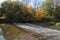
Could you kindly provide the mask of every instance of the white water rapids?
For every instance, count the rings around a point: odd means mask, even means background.
[[[13,23],[20,28],[21,28],[27,31],[31,31],[32,33],[30,34],[34,35],[38,35],[40,39],[41,40],[46,40],[44,39],[49,40],[60,40],[60,31],[58,30],[53,29],[45,28],[41,26],[36,25],[27,23],[19,23],[15,24],[17,23]]]

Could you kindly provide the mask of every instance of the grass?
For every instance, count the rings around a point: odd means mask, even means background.
[[[51,26],[50,27],[54,29],[60,30],[60,22],[56,22],[55,25]]]

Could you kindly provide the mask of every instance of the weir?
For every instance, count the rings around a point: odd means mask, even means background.
[[[35,28],[38,27],[38,25],[30,24],[25,25],[27,24],[15,24],[18,28],[22,29],[35,38],[37,39],[35,40],[60,40],[59,36],[60,38],[60,31],[53,29],[45,28],[40,26],[40,28]],[[36,26],[37,27],[35,27],[35,26]]]
[[[60,40],[60,31],[54,29],[50,29],[46,28],[40,26],[40,28],[35,28],[38,27],[37,25],[27,23],[27,24],[22,23],[24,24],[20,23],[20,24],[13,23],[15,24],[8,24],[4,23],[6,24],[0,24],[0,28],[2,28],[2,33],[3,37],[7,40]],[[35,26],[36,26],[37,27],[35,27]]]

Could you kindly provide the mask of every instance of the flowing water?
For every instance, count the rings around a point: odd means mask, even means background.
[[[48,28],[44,28],[40,26],[40,28],[34,28],[36,26],[37,27],[37,25],[31,25],[30,23],[28,26],[27,24],[18,24],[19,25],[15,24],[15,25],[12,24],[0,24],[0,40],[60,40],[60,31],[59,30],[49,29]],[[28,30],[21,29],[24,28]],[[16,26],[15,25],[16,25]],[[39,26],[38,27],[39,27]],[[22,28],[21,27],[22,27]],[[30,31],[29,31],[30,30]]]

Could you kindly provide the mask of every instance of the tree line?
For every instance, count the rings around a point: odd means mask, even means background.
[[[39,4],[35,4],[34,2],[34,6],[37,6],[35,8],[31,7],[29,7],[27,6],[29,2],[29,0],[26,4],[26,5],[20,2],[11,2],[9,3],[5,1],[5,3],[4,1],[1,5],[0,11],[0,15],[1,17],[4,13],[5,14],[7,18],[6,17],[7,20],[16,21],[22,21],[26,22],[33,21],[45,21],[46,20],[47,21],[51,19],[51,17],[54,17],[52,19],[56,19],[60,20],[60,9],[59,11],[60,6],[57,6],[56,4],[56,9],[53,2],[54,1],[49,2],[45,1],[47,2],[43,2],[42,6],[43,7],[39,8]],[[48,18],[47,19],[47,17],[48,17]]]

